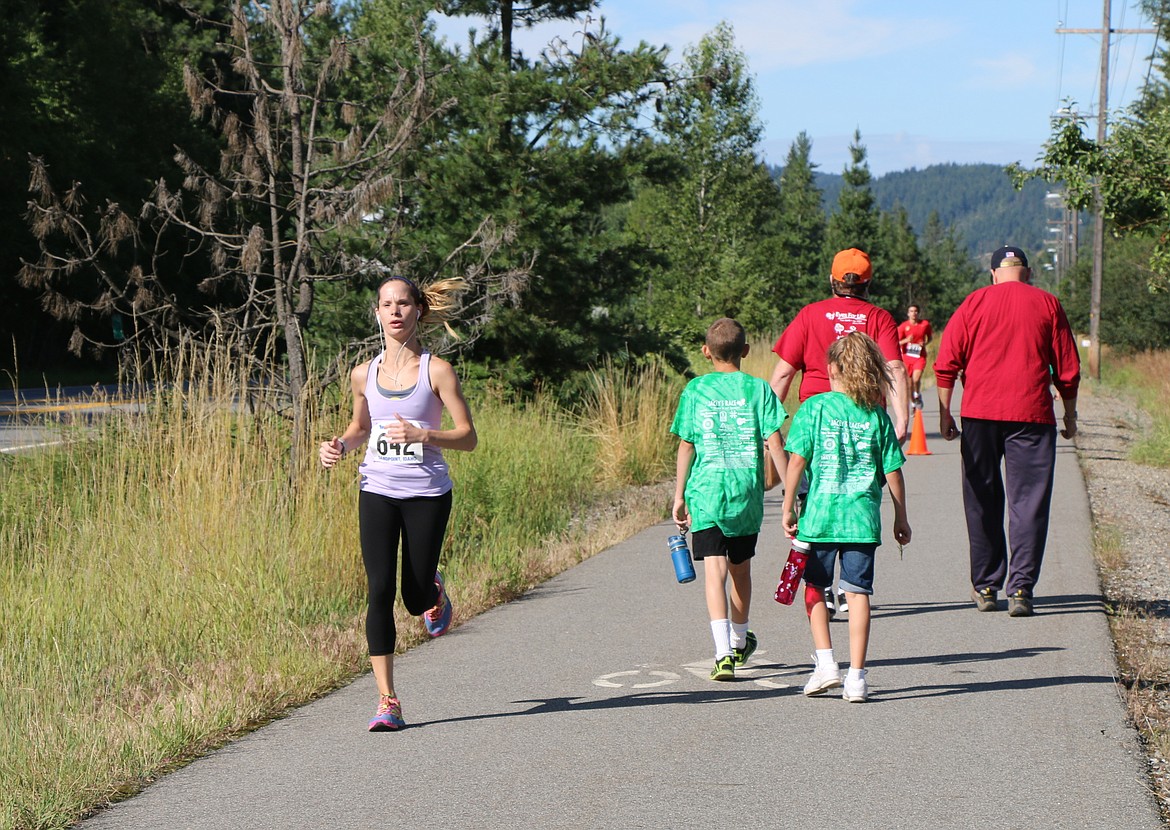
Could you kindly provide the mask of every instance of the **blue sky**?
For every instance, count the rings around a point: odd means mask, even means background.
[[[874,175],[940,163],[1032,163],[1040,153],[1053,114],[1070,98],[1083,114],[1096,115],[1100,37],[1094,34],[1056,34],[1056,28],[1101,28],[1102,0],[710,0],[603,0],[595,13],[631,48],[640,40],[670,47],[673,61],[723,19],[729,21],[754,73],[765,137],[760,150],[768,162],[781,165],[796,134],[805,130],[813,141],[812,159],[823,172],[839,173],[848,162],[848,146],[855,127],[860,129]],[[1112,115],[1134,98],[1148,71],[1153,35],[1112,35],[1108,109]],[[530,57],[553,37],[579,38],[583,25],[567,23],[519,33],[516,44]],[[1152,28],[1128,0],[1113,0],[1113,28]],[[461,44],[471,20],[440,23],[440,32]]]

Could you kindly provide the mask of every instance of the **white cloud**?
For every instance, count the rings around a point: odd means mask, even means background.
[[[971,65],[977,72],[966,79],[964,86],[973,89],[1000,89],[1007,90],[1019,88],[1034,83],[1039,75],[1035,62],[1025,54],[1003,53],[994,58],[973,60]]]
[[[729,20],[734,27],[738,45],[747,55],[753,72],[761,73],[776,69],[865,60],[896,52],[912,50],[957,33],[954,25],[940,19],[900,17],[896,12],[884,16],[864,15],[857,13],[858,0],[822,0],[813,4],[806,0],[740,0],[736,2],[691,3],[673,9],[668,19],[651,20],[626,17],[619,10],[606,17],[634,40],[669,44],[677,55],[686,46],[695,43],[721,20]]]
[[[668,45],[675,60],[724,19],[733,25],[738,46],[746,53],[753,73],[761,74],[773,70],[871,60],[883,55],[915,50],[958,33],[955,24],[940,17],[907,17],[895,8],[881,15],[859,13],[860,0],[734,0],[725,3],[714,0],[684,0],[661,4],[670,11],[655,15],[646,14],[646,3],[625,7],[620,0],[596,8],[592,16],[606,18],[608,28],[621,36],[624,44],[631,45],[643,40],[653,45]],[[533,55],[556,37],[572,38],[580,33],[583,23],[560,21],[514,32],[517,47]],[[477,18],[448,18],[435,14],[439,32],[455,44],[463,44],[468,27],[485,28],[485,20]]]

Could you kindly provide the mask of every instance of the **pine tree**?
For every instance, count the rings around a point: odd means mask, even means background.
[[[829,262],[838,251],[849,248],[857,248],[869,253],[871,260],[879,256],[878,245],[878,229],[879,213],[871,187],[872,177],[867,162],[867,150],[861,143],[860,130],[855,130],[852,142],[849,147],[851,162],[843,171],[843,186],[838,198],[838,203],[828,222],[825,243],[825,254]]]
[[[781,321],[790,321],[803,305],[824,297],[829,270],[825,256],[826,221],[821,192],[815,184],[815,166],[810,159],[812,143],[807,133],[801,132],[790,147],[779,181],[780,207],[777,235],[779,245],[777,267],[783,288],[778,306]]]
[[[747,329],[762,330],[775,325],[775,298],[782,284],[773,264],[759,257],[763,226],[778,209],[778,188],[755,155],[763,128],[758,119],[759,104],[745,58],[735,45],[732,27],[723,22],[686,53],[681,68],[662,101],[657,127],[664,141],[663,160],[677,171],[668,181],[645,188],[631,211],[629,226],[636,231],[638,239],[660,253],[664,264],[650,275],[652,302],[647,309],[659,326],[676,331],[693,342],[714,317],[735,316]]]
[[[881,214],[879,218],[880,256],[873,259],[875,278],[871,292],[871,301],[886,308],[899,319],[904,316],[905,310],[912,303],[922,304],[930,300],[930,288],[927,283],[926,274],[914,229],[910,225],[906,209],[898,204],[893,211]]]
[[[982,284],[983,274],[967,252],[966,246],[953,227],[943,225],[937,212],[931,211],[922,235],[921,249],[925,273],[926,288],[923,296],[915,297],[914,301],[918,303],[923,317],[931,321],[936,330],[941,330],[960,303],[975,288]]]

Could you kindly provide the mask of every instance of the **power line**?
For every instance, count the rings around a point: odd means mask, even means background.
[[[1059,111],[1063,104],[1064,99],[1063,90],[1066,47],[1066,42],[1062,37],[1057,41],[1059,45],[1058,52],[1057,96],[1053,111],[1055,112]],[[1063,26],[1067,18],[1069,0],[1063,0],[1064,4],[1063,14],[1060,8],[1061,0],[1057,0],[1057,14],[1058,26]]]

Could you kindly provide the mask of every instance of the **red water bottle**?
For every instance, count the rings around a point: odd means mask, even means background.
[[[775,601],[785,605],[791,605],[803,574],[808,557],[810,546],[806,543],[793,538],[791,549],[785,566],[782,572],[775,594]]]

